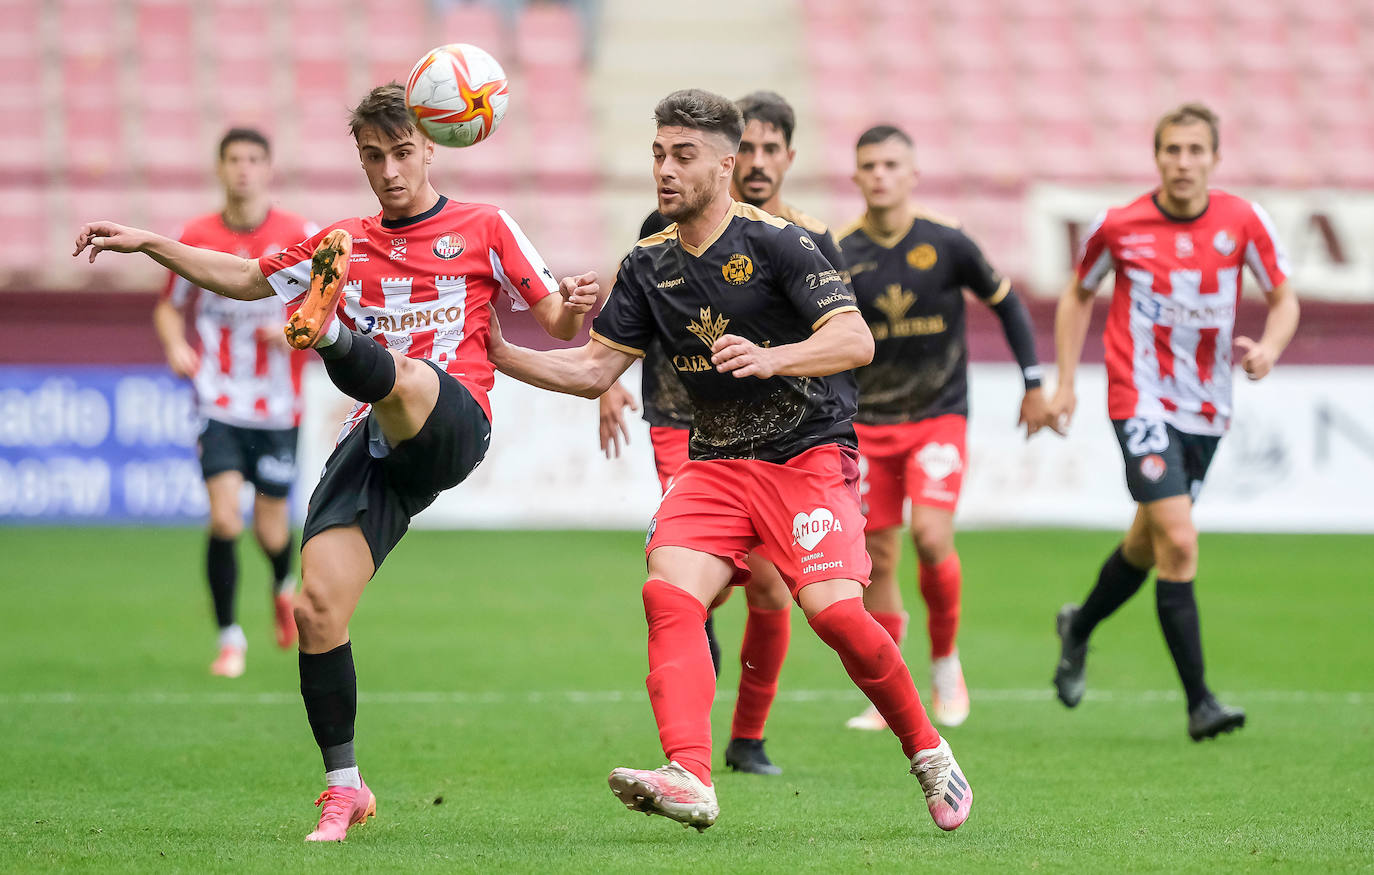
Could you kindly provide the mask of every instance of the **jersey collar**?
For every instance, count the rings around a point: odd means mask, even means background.
[[[381,227],[392,230],[403,228],[420,223],[434,217],[447,205],[448,201],[446,196],[440,195],[435,205],[421,214],[396,220],[380,219]]]
[[[1159,200],[1159,191],[1157,190],[1151,194],[1151,200],[1156,209],[1162,217],[1171,222],[1182,224],[1190,223],[1202,218],[1210,208],[1210,191],[1207,203],[1202,211],[1195,215],[1190,217],[1181,217],[1170,213],[1163,208]]]
[[[692,246],[681,238],[680,226],[678,232],[678,239],[681,246],[688,254],[698,257],[708,250],[724,233],[733,218],[741,214],[740,210],[741,204],[734,200],[721,221],[700,246]]]
[[[877,245],[886,249],[891,249],[903,240],[910,233],[919,214],[914,212],[908,224],[896,231],[886,234],[878,231],[871,223],[866,212],[860,223],[860,230]]]

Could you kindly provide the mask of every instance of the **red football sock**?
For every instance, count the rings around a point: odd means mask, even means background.
[[[650,670],[645,682],[665,754],[710,786],[711,727],[710,712],[715,690],[715,677],[704,627],[707,611],[697,599],[684,590],[658,579],[649,579],[642,591],[648,630],[648,658]]]
[[[774,610],[761,610],[750,606],[748,611],[740,657],[742,669],[731,732],[731,738],[761,739],[767,718],[778,689],[778,679],[788,648],[790,637],[790,607]]]
[[[838,653],[849,676],[868,697],[901,741],[904,753],[910,757],[920,750],[937,747],[940,736],[930,722],[900,651],[891,637],[863,607],[861,597],[837,601],[810,619],[810,624],[821,639]]]
[[[927,606],[928,614],[927,620],[931,649],[931,659],[937,659],[951,655],[954,651],[960,616],[962,575],[960,559],[957,553],[953,553],[936,565],[920,564],[919,577],[919,587]]]
[[[872,615],[888,633],[896,644],[900,647],[904,640],[908,628],[910,615],[905,611],[888,612],[884,611],[870,611]]]

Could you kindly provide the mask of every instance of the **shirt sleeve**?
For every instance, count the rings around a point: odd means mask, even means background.
[[[822,254],[821,247],[808,232],[797,226],[788,224],[774,236],[773,262],[781,289],[797,310],[807,318],[813,331],[837,314],[848,311],[858,311],[857,300],[841,271]]]
[[[318,231],[305,239],[275,254],[265,255],[258,259],[259,268],[278,297],[289,304],[301,298],[309,288],[311,265],[314,251],[330,228]]]
[[[848,284],[850,280],[846,260],[841,249],[832,233],[828,230],[823,233],[812,235],[813,239],[822,255],[841,275],[844,282]]]
[[[1245,262],[1266,294],[1283,283],[1291,271],[1291,266],[1284,248],[1278,238],[1268,213],[1256,203],[1250,203],[1253,215],[1247,226],[1247,241],[1245,249]]]
[[[991,307],[997,305],[1010,294],[1011,285],[1009,279],[1002,276],[992,267],[976,243],[964,231],[953,231],[958,280],[961,286],[968,289],[976,296]]]
[[[525,310],[556,290],[558,286],[551,271],[521,228],[505,210],[498,210],[492,237],[492,246],[489,252],[493,276],[507,294],[513,311]]]
[[[1106,231],[1107,211],[1102,211],[1095,220],[1080,249],[1076,269],[1077,280],[1082,289],[1095,289],[1108,272],[1114,268],[1114,261]]]
[[[611,291],[594,320],[590,333],[591,338],[607,346],[637,357],[643,357],[654,336],[654,329],[647,302],[633,264],[634,254],[633,250],[622,262]]]

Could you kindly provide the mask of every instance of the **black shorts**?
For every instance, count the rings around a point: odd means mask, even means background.
[[[1112,420],[1123,455],[1127,485],[1132,498],[1137,502],[1145,503],[1179,495],[1188,495],[1195,503],[1219,443],[1220,436],[1184,433],[1164,421],[1139,417],[1126,420]]]
[[[206,422],[198,438],[198,450],[203,476],[207,481],[214,476],[229,471],[238,471],[260,494],[273,498],[286,498],[296,477],[296,456],[298,429],[262,429],[237,426],[211,419]]]
[[[434,409],[416,436],[389,448],[382,441],[380,428],[372,413],[355,427],[332,452],[309,503],[301,544],[328,528],[358,524],[371,551],[375,571],[408,529],[411,518],[430,505],[442,491],[461,483],[484,457],[490,441],[490,425],[483,410],[463,385],[430,361],[439,378],[439,392]]]

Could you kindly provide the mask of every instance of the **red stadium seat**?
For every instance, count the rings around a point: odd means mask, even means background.
[[[502,63],[512,59],[509,33],[498,11],[488,6],[475,4],[452,4],[441,15],[433,41],[435,45],[451,43],[467,43],[481,47]]]
[[[534,4],[523,8],[516,21],[515,44],[515,56],[519,64],[527,68],[539,66],[567,69],[576,68],[582,64],[582,24],[572,7],[559,4]]]

